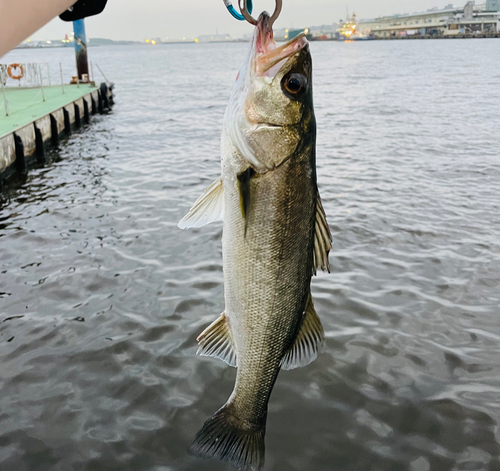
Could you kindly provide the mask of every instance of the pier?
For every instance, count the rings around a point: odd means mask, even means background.
[[[35,159],[40,163],[45,163],[45,149],[47,145],[58,146],[60,134],[69,134],[75,128],[89,122],[92,115],[110,108],[113,102],[113,84],[107,81],[99,67],[97,67],[106,81],[97,86],[94,79],[90,80],[89,67],[87,56],[87,44],[84,19],[73,21],[75,37],[76,73],[69,84],[64,83],[62,63],[59,67],[60,84],[52,85],[49,64],[27,63],[0,64],[0,84],[2,96],[0,96],[0,191],[5,180],[16,173],[23,175],[27,174],[28,164]]]
[[[74,129],[89,121],[92,114],[101,113],[110,108],[113,100],[112,90],[114,85],[107,83],[101,83],[98,87],[94,82],[83,84],[62,85],[39,88],[40,87],[29,88],[17,87],[3,88],[3,101],[0,97],[0,171],[0,183],[15,173],[26,174],[29,161],[36,160],[43,163],[45,159],[45,150],[47,145],[58,145],[60,135],[68,134]]]

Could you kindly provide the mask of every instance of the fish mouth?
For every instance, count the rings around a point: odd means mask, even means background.
[[[274,41],[272,28],[269,24],[269,13],[263,12],[258,19],[256,27],[256,33],[254,45],[255,63],[255,71],[257,75],[266,76],[273,76],[273,72],[277,73],[286,60],[300,50],[306,47],[308,43],[305,33],[301,33],[284,44],[278,47]],[[280,67],[276,67],[279,63]]]
[[[267,122],[258,122],[253,125],[253,131],[267,130],[284,129],[284,128],[295,129],[301,124],[299,123],[279,124]]]
[[[277,124],[265,122],[260,122],[255,124],[254,130],[268,129],[281,128],[285,126]]]
[[[300,50],[306,47],[308,44],[305,33],[301,33],[291,40],[284,44],[269,51],[269,52],[258,55],[256,62],[256,72],[260,75],[266,75],[267,72],[275,66],[283,62]]]

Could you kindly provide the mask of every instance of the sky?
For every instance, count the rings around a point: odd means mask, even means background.
[[[252,26],[245,22],[239,22],[229,15],[222,0],[109,0],[103,14],[85,19],[87,38],[106,38],[116,40],[131,40],[142,41],[147,38],[175,39],[192,38],[205,34],[228,34],[236,38],[252,32]],[[421,11],[434,7],[444,7],[453,0],[283,0],[283,9],[280,17],[276,23],[274,28],[305,28],[310,26],[335,23],[346,16],[346,7],[350,13],[355,12],[358,18],[372,18],[378,16]],[[58,17],[31,36],[31,40],[58,39],[72,32],[72,24],[63,22]],[[266,10],[271,13],[274,9],[274,0],[253,0],[254,13]],[[456,0],[461,7],[466,0]],[[233,4],[237,9],[237,0],[233,0]],[[478,0],[477,4],[485,2]]]

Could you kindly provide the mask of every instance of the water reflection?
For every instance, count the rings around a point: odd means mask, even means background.
[[[500,329],[498,325],[500,273],[498,198],[500,187],[499,144],[493,129],[500,120],[495,104],[500,101],[500,90],[490,85],[500,66],[495,40],[468,41],[372,42],[368,44],[313,44],[315,102],[318,125],[318,175],[325,208],[334,234],[333,273],[313,280],[313,295],[327,335],[326,353],[307,368],[281,373],[271,398],[266,437],[266,470],[498,470]],[[96,62],[107,65],[118,90],[113,114],[93,121],[86,133],[75,134],[47,166],[31,171],[26,182],[9,187],[0,206],[0,465],[1,469],[156,470],[221,470],[226,465],[190,458],[185,452],[199,426],[228,398],[234,383],[234,371],[215,359],[196,357],[196,337],[223,309],[220,225],[207,226],[203,231],[179,232],[175,226],[195,198],[218,176],[220,126],[229,91],[246,45],[192,47],[183,45],[158,48],[93,48]],[[72,51],[52,49],[36,51],[45,62],[73,61]],[[488,90],[489,101],[477,108],[476,97]],[[467,114],[449,111],[456,99]],[[137,80],[136,70],[146,70],[147,81]],[[16,62],[33,51],[16,51]],[[457,70],[456,63],[467,65],[467,73]]]

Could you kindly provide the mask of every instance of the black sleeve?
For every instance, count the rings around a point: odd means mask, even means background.
[[[59,16],[63,21],[73,21],[98,14],[102,12],[106,6],[107,0],[79,0]]]

